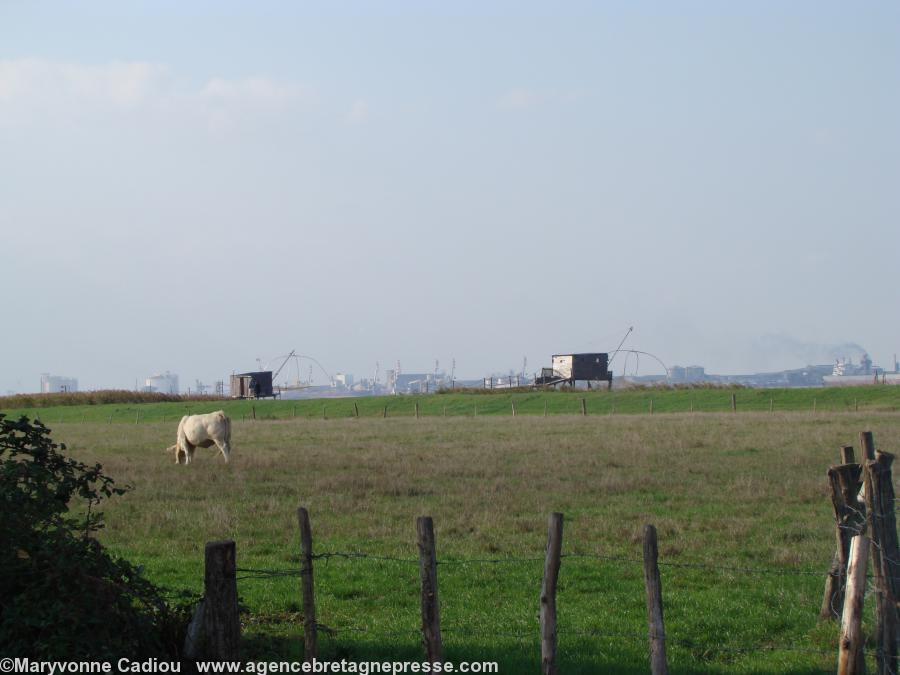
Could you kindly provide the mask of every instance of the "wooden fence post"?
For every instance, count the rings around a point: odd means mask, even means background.
[[[543,416],[546,417],[547,417],[548,411],[548,404],[546,400],[545,399],[544,405]]]
[[[563,527],[563,513],[552,513],[549,518],[548,535],[544,572],[540,598],[541,660],[541,669],[542,675],[554,675],[558,672],[556,660],[557,646],[556,590],[561,559],[561,554]]]
[[[354,402],[354,414],[355,418],[359,419],[359,413],[358,406],[356,402]]]
[[[898,626],[897,600],[900,596],[900,547],[898,543],[895,513],[895,495],[893,487],[891,466],[894,459],[892,454],[876,451],[874,460],[867,461],[864,475],[867,518],[870,536],[873,544],[872,550],[876,597],[876,664],[879,675],[896,672],[898,652],[897,630]]]
[[[694,411],[694,403],[692,398],[690,401],[690,413],[693,413]]]
[[[855,456],[853,446],[842,446],[840,450],[841,464],[851,464],[855,463]]]
[[[647,606],[650,649],[651,675],[667,675],[667,668],[661,582],[658,564],[657,530],[653,525],[649,524],[644,526],[643,539],[643,566]]]
[[[864,431],[859,433],[860,440],[860,444],[862,455],[861,461],[871,460],[875,460],[875,449],[873,435],[871,431]]]
[[[234,540],[208,542],[205,547],[205,569],[202,654],[206,659],[222,661],[239,659],[240,623],[238,605],[236,577],[236,548]]]
[[[419,403],[417,402],[415,402],[415,418],[418,419],[419,419]]]
[[[296,417],[296,405],[295,405],[293,406],[292,407],[292,418]]]
[[[869,547],[869,539],[863,535],[858,535],[852,538],[850,549],[850,559],[839,646],[838,675],[862,675],[865,671],[865,666],[863,649],[864,643],[861,627],[863,604],[866,582],[866,570]]]
[[[649,414],[653,415],[653,399],[651,398],[649,402]]]
[[[256,420],[256,414],[255,405],[254,405],[252,406],[251,407],[251,416],[253,420]]]
[[[774,399],[770,397],[770,401],[769,412],[772,413],[774,412]]]
[[[825,590],[819,616],[820,620],[840,617],[843,606],[851,538],[865,531],[865,516],[857,497],[860,488],[862,468],[859,464],[849,463],[829,468],[827,475],[829,482],[835,521],[835,531],[836,551],[826,581]],[[842,455],[846,454],[842,448]]]
[[[517,414],[515,401],[511,401],[512,416],[515,417],[516,417]]]
[[[736,412],[737,411],[736,400],[736,395],[735,393],[731,393],[731,404],[732,412]]]
[[[428,516],[417,517],[416,525],[420,567],[421,587],[421,604],[422,630],[427,660],[431,662],[443,662],[443,647],[440,627],[436,549],[432,518]]]
[[[816,413],[817,409],[817,401],[816,397],[813,397],[813,401],[812,410],[813,413]]]
[[[314,595],[313,568],[313,558],[311,528],[307,508],[299,507],[298,511],[301,545],[301,578],[304,625],[304,661],[309,662],[317,657],[317,630]]]
[[[137,411],[136,414],[135,421],[135,425],[139,424],[140,416],[140,411]]]
[[[386,419],[387,417],[387,406],[386,404],[383,408],[383,419]]]
[[[582,416],[586,416],[587,412],[586,405],[586,399],[582,397],[581,402],[581,410]]]

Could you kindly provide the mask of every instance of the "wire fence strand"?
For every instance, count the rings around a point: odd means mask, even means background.
[[[757,575],[828,577],[829,569],[816,570],[796,567],[771,568],[735,565],[727,565],[698,562],[659,560],[658,564],[662,567],[705,570]],[[395,556],[379,555],[356,551],[331,551],[312,555],[313,560],[323,560],[327,562],[333,559],[390,562],[418,565],[419,559]],[[439,566],[495,565],[544,563],[545,557],[500,557],[496,558],[445,559],[436,561]],[[260,579],[301,576],[301,568],[275,569],[237,568],[237,572],[244,573],[238,579]],[[622,564],[643,565],[643,560],[639,558],[605,554],[583,553],[562,554],[561,558],[570,559],[594,560]]]

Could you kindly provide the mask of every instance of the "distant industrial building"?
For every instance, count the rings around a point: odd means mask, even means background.
[[[52,375],[44,372],[41,376],[41,385],[40,389],[41,393],[51,393],[74,392],[78,391],[78,382],[77,378],[58,376]]]
[[[145,380],[144,391],[152,393],[160,393],[177,395],[179,392],[179,384],[178,375],[167,371],[166,372],[152,375]]]
[[[334,374],[333,380],[334,386],[339,387],[347,388],[348,389],[352,387],[354,382],[354,378],[352,374],[341,373],[339,372]]]
[[[398,394],[413,394],[434,392],[438,390],[439,386],[432,373],[399,373],[393,379],[393,393]]]
[[[706,378],[705,370],[703,366],[694,365],[685,367],[675,365],[669,369],[669,381],[674,384],[703,382]]]

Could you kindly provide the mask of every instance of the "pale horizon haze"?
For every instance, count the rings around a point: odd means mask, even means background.
[[[552,353],[613,350],[631,325],[627,346],[653,353],[669,366],[698,364],[715,374],[795,368],[864,349],[885,368],[900,349],[897,279],[900,227],[900,7],[896,2],[696,2],[448,3],[128,2],[55,3],[0,0],[0,283],[5,292],[0,350],[0,393],[38,391],[41,372],[78,378],[80,388],[129,388],[156,372],[173,371],[185,389],[197,379],[210,383],[294,350],[359,379],[401,364],[407,373],[455,367],[459,379],[518,369],[527,355],[529,373],[549,364]],[[647,359],[641,373],[660,372]]]

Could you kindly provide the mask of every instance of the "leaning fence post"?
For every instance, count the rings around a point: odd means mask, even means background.
[[[313,573],[313,558],[311,528],[307,508],[299,507],[298,511],[301,545],[301,576],[304,624],[304,661],[311,662],[317,655],[317,629],[315,609]]]
[[[359,419],[359,413],[358,406],[356,402],[354,402],[354,414],[355,418]]]
[[[237,660],[239,656],[240,626],[236,579],[236,546],[234,540],[208,542],[205,547],[205,589],[203,619],[203,656],[210,660]]]
[[[647,605],[650,648],[650,662],[652,675],[667,675],[667,668],[663,614],[661,579],[658,566],[658,552],[656,527],[648,523],[644,528],[643,537],[643,566]]]
[[[851,538],[865,531],[865,519],[864,510],[857,499],[860,486],[862,469],[859,464],[849,463],[829,468],[827,473],[828,477],[835,520],[835,535],[836,547],[833,561],[826,580],[825,590],[819,616],[820,620],[840,617],[843,605]],[[842,456],[847,454],[843,447]]]
[[[897,635],[898,621],[896,600],[900,595],[900,546],[898,542],[895,513],[895,495],[893,487],[891,466],[894,459],[892,454],[876,451],[874,460],[867,461],[864,477],[866,486],[865,493],[869,531],[873,544],[872,552],[876,594],[876,664],[878,674],[896,672],[898,649]]]
[[[864,641],[861,628],[864,595],[866,584],[866,568],[868,559],[869,539],[863,535],[858,535],[852,538],[850,549],[850,560],[839,646],[838,675],[863,675],[865,666],[863,649]]]
[[[443,647],[440,626],[436,550],[432,518],[428,516],[417,517],[416,525],[420,567],[421,585],[421,604],[422,630],[427,660],[431,662],[443,662]]]
[[[556,660],[557,646],[556,597],[556,590],[561,559],[561,554],[563,527],[563,513],[552,513],[549,518],[548,535],[544,572],[540,598],[540,610],[541,652],[542,657],[541,668],[542,675],[554,675],[558,672]]]

